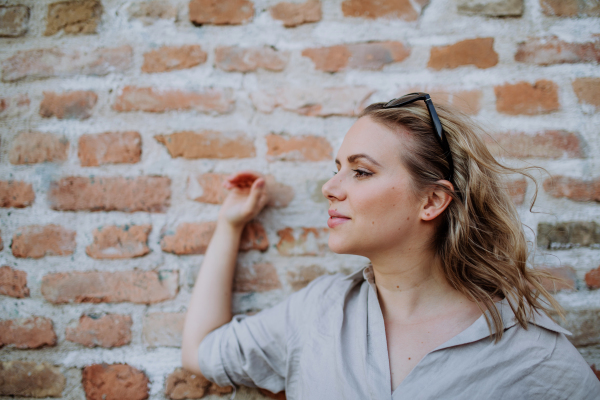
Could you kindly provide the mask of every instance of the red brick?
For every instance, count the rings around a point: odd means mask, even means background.
[[[123,72],[131,67],[133,60],[133,49],[128,45],[111,48],[96,48],[76,50],[72,49],[64,50],[53,48],[18,51],[11,57],[2,62],[3,71],[2,80],[6,83],[26,78],[35,79],[41,79],[55,77],[69,77],[82,75],[101,76],[117,72]]]
[[[29,289],[27,286],[27,273],[19,270],[13,269],[8,266],[2,266],[0,269],[0,295],[4,295],[19,298],[29,297],[30,293]]]
[[[141,144],[141,137],[139,133],[134,131],[126,131],[124,132],[108,132],[97,134],[85,134],[79,137],[78,152],[78,156],[82,166],[98,166],[108,164],[117,164],[121,163],[132,164],[140,161],[142,149]]]
[[[297,3],[281,2],[271,7],[270,12],[273,19],[282,21],[285,27],[294,27],[306,23],[316,22],[320,21],[322,17],[321,4],[319,0],[308,0],[304,3]]]
[[[29,108],[30,104],[30,100],[27,94],[18,94],[13,96],[0,98],[0,118],[7,118],[19,116],[25,113]]]
[[[593,372],[600,381],[600,370],[597,370],[594,363],[593,365],[592,363],[591,368]]]
[[[302,267],[287,272],[287,283],[291,286],[293,291],[297,291],[307,286],[311,282],[315,279],[319,277],[328,273],[329,272],[320,266],[316,265],[312,265],[308,266]]]
[[[331,87],[327,88],[317,87],[288,87],[268,90],[258,91],[251,94],[251,98],[254,105],[259,111],[266,113],[272,113],[276,107],[302,115],[323,117],[336,115],[347,116],[356,116],[363,110],[374,90],[364,87]]]
[[[345,17],[360,17],[369,19],[384,18],[396,18],[408,21],[414,21],[418,19],[422,10],[429,2],[429,0],[418,0],[413,2],[409,0],[344,0],[342,3],[342,10]]]
[[[130,315],[108,314],[103,316],[87,315],[81,316],[76,327],[67,327],[66,332],[66,340],[84,345],[88,347],[94,347],[98,346],[107,348],[123,346],[131,342],[131,332],[132,320]]]
[[[256,155],[253,139],[241,132],[236,131],[228,132],[220,132],[207,130],[198,132],[186,131],[176,132],[169,135],[158,135],[154,138],[161,144],[165,145],[171,157],[182,157],[188,159],[210,158],[213,159],[244,158],[255,157]]]
[[[40,363],[14,360],[16,361],[4,361],[0,362],[0,389],[0,396],[34,397],[39,398],[54,397],[61,397],[66,385],[66,378],[60,371],[59,367],[50,365],[46,363]]]
[[[215,62],[216,66],[226,71],[250,72],[261,68],[273,71],[283,71],[289,60],[289,52],[282,52],[270,47],[257,47],[247,48],[235,46],[217,47],[215,50]]]
[[[514,203],[517,205],[520,205],[524,203],[527,186],[527,181],[524,179],[518,179],[507,182],[507,187],[509,195]]]
[[[0,207],[7,208],[22,208],[30,206],[35,199],[35,194],[33,190],[32,184],[20,181],[0,181]]]
[[[144,63],[142,66],[142,72],[151,73],[165,72],[175,70],[188,69],[206,62],[207,58],[207,53],[203,51],[200,45],[185,45],[183,46],[164,46],[156,50],[149,51],[144,54]]]
[[[93,271],[83,272],[57,273],[45,275],[42,281],[41,292],[45,299],[53,304],[74,303],[98,303],[105,302],[110,303],[129,302],[141,304],[148,304],[160,302],[174,298],[178,291],[178,271],[136,271],[104,272]]]
[[[171,4],[166,0],[151,0],[140,3],[132,3],[128,9],[130,19],[140,19],[144,25],[148,25],[160,19],[176,21],[178,16],[178,10],[176,5]]]
[[[216,227],[216,222],[191,223],[181,223],[177,228],[175,232],[164,236],[161,241],[161,247],[163,251],[173,253],[179,255],[204,254]],[[267,251],[269,244],[265,229],[259,222],[252,221],[243,228],[239,251],[259,250],[262,251]]]
[[[164,90],[149,88],[141,88],[130,86],[126,86],[113,105],[113,109],[120,112],[142,111],[159,113],[177,110],[193,110],[203,112],[207,112],[226,113],[232,111],[234,102],[233,93],[230,89],[216,89],[212,88],[201,91]]]
[[[21,5],[16,5],[12,6],[0,6],[0,37],[18,37],[24,35],[27,31],[30,13],[30,9],[28,7]]]
[[[569,17],[600,17],[600,4],[596,1],[568,0],[540,0],[543,13],[548,16]]]
[[[277,232],[280,239],[276,247],[280,254],[286,256],[302,256],[307,255],[311,256],[324,255],[329,252],[328,245],[328,229],[312,227],[306,228],[292,228],[288,227]]]
[[[4,249],[4,246],[1,235],[1,231],[0,233],[0,251]]]
[[[0,321],[0,347],[10,345],[20,349],[30,349],[39,348],[45,346],[55,346],[57,338],[53,328],[53,324],[51,319],[42,317],[35,316],[35,317],[11,320],[6,320]]]
[[[59,119],[73,119],[84,120],[91,116],[93,108],[97,102],[98,97],[93,91],[73,91],[64,93],[44,92],[44,97],[40,105],[40,115],[45,118],[55,117]]]
[[[544,181],[543,186],[545,191],[552,196],[558,198],[567,198],[574,201],[581,202],[600,202],[600,179],[592,180],[584,180],[562,176],[554,176]]]
[[[250,267],[248,266],[237,266],[234,278],[233,288],[234,292],[264,292],[283,288],[282,286],[275,268],[271,263],[257,263]]]
[[[279,160],[284,161],[329,161],[332,157],[332,148],[327,139],[315,136],[287,137],[282,135],[271,134],[266,136],[267,146],[267,158],[271,161]]]
[[[595,106],[596,109],[600,109],[600,78],[577,78],[572,84],[573,89],[580,103],[584,103],[589,104]]]
[[[161,312],[156,312],[145,315],[143,323],[143,333],[144,342],[149,346],[155,347],[159,346],[180,347],[182,339],[182,334],[185,318],[185,313]]]
[[[533,85],[527,82],[521,82],[514,84],[508,84],[494,87],[496,99],[496,108],[498,112],[510,115],[534,115],[550,113],[559,109],[558,92],[558,87],[554,82],[546,80],[538,80]]]
[[[548,37],[544,38],[534,38],[519,44],[515,59],[517,61],[531,64],[544,65],[567,63],[596,63],[600,62],[600,39],[591,42],[577,43],[571,43],[560,40],[556,37]]]
[[[34,132],[21,132],[14,138],[9,154],[9,159],[10,163],[15,165],[41,163],[44,162],[63,162],[68,158],[69,143],[67,139],[53,134]]]
[[[75,1],[65,1],[53,3],[48,6],[47,23],[44,35],[49,36],[54,34],[62,30],[67,34],[88,34],[95,33],[103,11],[101,2],[96,0],[77,0]]]
[[[196,25],[210,24],[219,25],[237,25],[245,23],[251,20],[254,14],[254,10],[253,3],[248,0],[191,0],[189,4],[189,17],[191,22]]]
[[[494,38],[475,38],[461,41],[452,45],[435,47],[431,48],[430,58],[427,66],[435,70],[448,69],[453,69],[462,66],[473,65],[481,69],[490,68],[498,64],[498,55],[494,50]]]
[[[600,267],[597,268],[590,271],[585,274],[585,281],[587,286],[591,289],[600,289]]]
[[[337,72],[346,69],[356,69],[381,70],[385,65],[396,62],[401,62],[410,55],[410,51],[405,45],[400,42],[373,42],[369,43],[365,43],[316,48],[311,48],[303,50],[302,55],[311,59],[314,63],[317,70],[321,70],[327,72]]]
[[[151,176],[143,176],[134,178],[114,177],[88,178],[84,177],[67,177],[51,182],[47,197],[52,209],[62,211],[111,211],[134,212],[140,211],[145,212],[166,212],[170,204],[171,191],[170,187],[171,181],[169,177]]]
[[[479,15],[489,17],[518,17],[522,16],[524,8],[524,0],[459,0],[458,2],[457,9],[458,13],[469,15]]]
[[[46,226],[39,225],[35,225],[20,227],[14,235],[11,246],[13,255],[19,258],[40,258],[46,256],[64,256],[73,254],[76,246],[75,238],[76,232],[57,225],[51,224]]]
[[[556,293],[563,290],[576,290],[576,283],[577,279],[576,272],[573,267],[569,266],[551,267],[542,266],[535,268],[547,273],[560,280],[556,281],[548,278],[543,278],[541,281],[542,286],[551,293]]]
[[[199,202],[213,204],[222,204],[228,194],[228,190],[221,185],[230,174],[208,173],[196,176],[188,178],[187,192],[188,198]],[[269,199],[267,206],[278,208],[287,207],[294,197],[294,191],[292,187],[276,181],[272,175],[265,176]]]
[[[181,368],[177,368],[174,372],[168,375],[166,381],[165,396],[173,400],[194,399],[198,399],[208,395],[222,395],[232,393],[234,388],[230,387],[220,387],[204,378],[203,376],[194,374]]]
[[[539,158],[548,159],[571,158],[584,158],[584,155],[581,142],[577,134],[564,131],[544,131],[533,134],[529,134],[520,132],[508,132],[485,137],[484,138],[488,148],[495,156],[500,156],[522,158]]]
[[[97,259],[124,259],[144,256],[150,252],[147,244],[148,238],[153,225],[148,224],[146,225],[106,226],[93,230],[94,242],[86,248],[86,253],[91,257]]]
[[[143,400],[149,398],[149,379],[143,372],[126,364],[94,364],[84,368],[82,372],[82,383],[86,396],[86,400],[119,400],[123,399],[132,400]]]
[[[274,399],[277,400],[286,400],[286,395],[284,391],[275,394],[265,389],[259,388],[258,387],[258,392],[264,396],[268,398]]]

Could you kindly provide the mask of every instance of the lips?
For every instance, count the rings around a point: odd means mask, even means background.
[[[330,216],[330,217],[327,222],[329,228],[333,228],[342,224],[350,220],[350,218],[334,210],[329,210],[328,212]]]

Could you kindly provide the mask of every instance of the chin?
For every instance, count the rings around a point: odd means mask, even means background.
[[[338,254],[361,255],[356,252],[359,250],[348,241],[340,238],[336,238],[333,234],[330,233],[328,244],[330,250],[335,253]]]

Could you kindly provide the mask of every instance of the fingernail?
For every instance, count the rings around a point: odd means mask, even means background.
[[[257,184],[258,189],[259,188],[262,188],[264,186],[265,182],[264,180],[260,180]]]

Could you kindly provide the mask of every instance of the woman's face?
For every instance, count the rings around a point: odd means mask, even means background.
[[[329,246],[336,253],[361,255],[372,259],[372,255],[383,252],[408,250],[421,221],[419,215],[423,205],[423,200],[417,199],[410,188],[410,176],[401,162],[401,153],[406,150],[402,142],[408,140],[408,133],[397,133],[382,125],[374,122],[368,117],[362,117],[348,130],[335,161],[338,173],[322,186],[322,192],[330,201],[328,226],[330,227]]]

